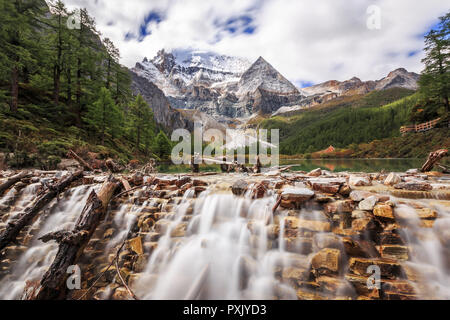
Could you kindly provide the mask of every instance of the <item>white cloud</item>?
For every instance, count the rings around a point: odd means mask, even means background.
[[[437,21],[437,17],[444,14],[450,6],[450,1],[446,0],[304,0],[216,0],[212,1],[196,0],[129,0],[125,2],[121,0],[64,0],[69,7],[86,7],[96,19],[98,28],[105,37],[111,38],[120,49],[123,63],[130,67],[145,57],[153,57],[159,49],[191,48],[211,50],[226,54],[242,56],[252,60],[261,55],[292,82],[308,81],[317,83],[332,79],[343,80],[356,76],[364,80],[379,79],[397,67],[404,67],[411,71],[420,72],[422,68],[421,64],[423,43],[422,35]],[[152,22],[146,27],[151,34],[141,42],[136,39],[125,41],[125,34],[129,32],[137,34],[145,16],[153,11],[163,15],[161,23]],[[251,26],[256,28],[254,34],[240,33],[246,27],[239,22],[230,25],[239,31],[232,34],[223,28],[226,20],[244,15],[249,16],[253,19]],[[381,8],[381,30],[369,30],[366,25],[367,15],[366,10],[372,4]],[[421,51],[409,57],[408,52]]]

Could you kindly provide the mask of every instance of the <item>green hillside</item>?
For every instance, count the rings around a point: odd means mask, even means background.
[[[410,90],[399,88],[394,88],[384,91],[374,91],[364,96],[342,97],[302,112],[290,117],[277,116],[263,121],[260,126],[267,129],[280,129],[281,154],[301,154],[315,152],[326,148],[331,145],[338,148],[344,148],[350,145],[373,141],[373,140],[400,136],[399,128],[408,122],[410,112],[419,99],[418,94]]]

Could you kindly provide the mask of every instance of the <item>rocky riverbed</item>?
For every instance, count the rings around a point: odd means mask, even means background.
[[[105,217],[94,231],[76,263],[80,271],[80,288],[65,289],[61,296],[65,299],[372,299],[450,299],[450,176],[434,172],[424,174],[415,169],[400,173],[335,173],[318,169],[310,172],[266,172],[262,174],[191,174],[175,175],[130,173],[115,175],[120,185],[109,203]],[[0,253],[0,299],[30,298],[39,287],[41,279],[54,260],[59,245],[56,241],[42,242],[41,236],[57,230],[71,230],[75,225],[91,192],[98,192],[108,175],[85,172],[82,177],[57,194]],[[66,171],[31,171],[0,194],[0,235],[20,218],[24,211],[70,173]],[[0,175],[1,186],[19,172],[3,171]]]

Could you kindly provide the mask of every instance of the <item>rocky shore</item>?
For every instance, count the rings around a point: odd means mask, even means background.
[[[254,297],[254,282],[262,279],[260,266],[275,253],[280,256],[270,264],[270,289],[264,298],[281,299],[416,299],[449,298],[450,240],[450,176],[434,172],[423,174],[416,170],[399,173],[335,173],[317,169],[310,172],[268,172],[261,174],[196,174],[172,175],[156,174],[146,175],[138,171],[128,174],[116,174],[117,189],[107,205],[106,215],[92,233],[76,262],[81,271],[81,288],[61,291],[60,299],[144,299],[156,297],[158,289],[171,281],[187,292],[182,298],[226,298],[236,291],[239,298]],[[59,191],[0,253],[0,299],[32,298],[40,289],[42,277],[54,260],[57,250],[67,240],[43,242],[41,238],[50,232],[73,229],[91,190],[98,192],[108,178],[106,174],[85,173],[68,187]],[[223,232],[217,226],[233,223],[233,218],[247,227],[239,233],[246,238],[237,240],[237,248],[245,247],[245,254],[230,251],[223,255],[237,260],[237,289],[233,291],[223,287],[214,287],[218,267],[206,258],[196,275],[166,272],[163,267],[174,268],[181,251],[189,257],[188,245],[200,240],[198,250],[208,250],[208,235]],[[0,236],[11,225],[15,224],[28,207],[70,173],[66,171],[30,171],[0,193]],[[18,172],[4,171],[0,173],[0,186],[17,176]],[[209,209],[211,213],[208,229],[202,224]],[[242,203],[237,210],[232,203]],[[222,254],[215,249],[210,254]],[[380,278],[373,277],[379,271]],[[185,280],[189,287],[182,286]]]

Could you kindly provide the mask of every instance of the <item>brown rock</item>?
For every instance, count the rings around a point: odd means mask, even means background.
[[[118,287],[120,288],[116,288],[113,295],[112,294],[112,299],[115,300],[130,300],[130,297],[128,292],[125,287]]]
[[[318,177],[322,175],[322,170],[320,168],[316,168],[318,169],[315,169],[309,172],[307,175],[313,177]]]
[[[244,179],[243,181],[242,179],[235,182],[232,187],[232,193],[235,195],[240,196],[244,194],[247,190],[248,188],[248,184]]]
[[[340,184],[336,184],[321,182],[313,182],[312,185],[313,190],[319,191],[322,192],[329,194],[337,194],[340,188]]]
[[[374,215],[379,217],[391,219],[395,219],[395,218],[392,207],[386,204],[378,204],[374,207],[373,211]]]
[[[140,236],[139,236],[132,239],[128,240],[128,244],[131,250],[135,252],[135,253],[139,255],[143,254],[142,240]]]
[[[394,188],[396,189],[400,189],[412,191],[428,191],[432,190],[432,186],[428,183],[422,182],[408,182],[404,183],[400,183],[395,185]]]
[[[330,215],[332,215],[338,213],[343,213],[347,212],[350,213],[353,211],[354,207],[354,202],[351,200],[339,200],[334,202],[326,204],[324,207],[326,213]]]
[[[321,273],[323,271],[335,273],[339,272],[340,264],[340,258],[341,254],[339,250],[337,249],[325,248],[316,253],[312,259],[312,267]]]
[[[395,259],[400,261],[404,261],[409,259],[409,250],[407,246],[397,245],[381,245],[380,247],[379,245],[379,250],[383,258],[390,258]]]
[[[349,263],[349,270],[354,274],[368,277],[372,275],[372,273],[368,273],[367,270],[369,266],[374,265],[378,266],[380,268],[381,276],[382,278],[395,279],[403,275],[403,270],[400,264],[394,260],[381,258],[381,259],[356,258],[355,258],[350,258]]]

